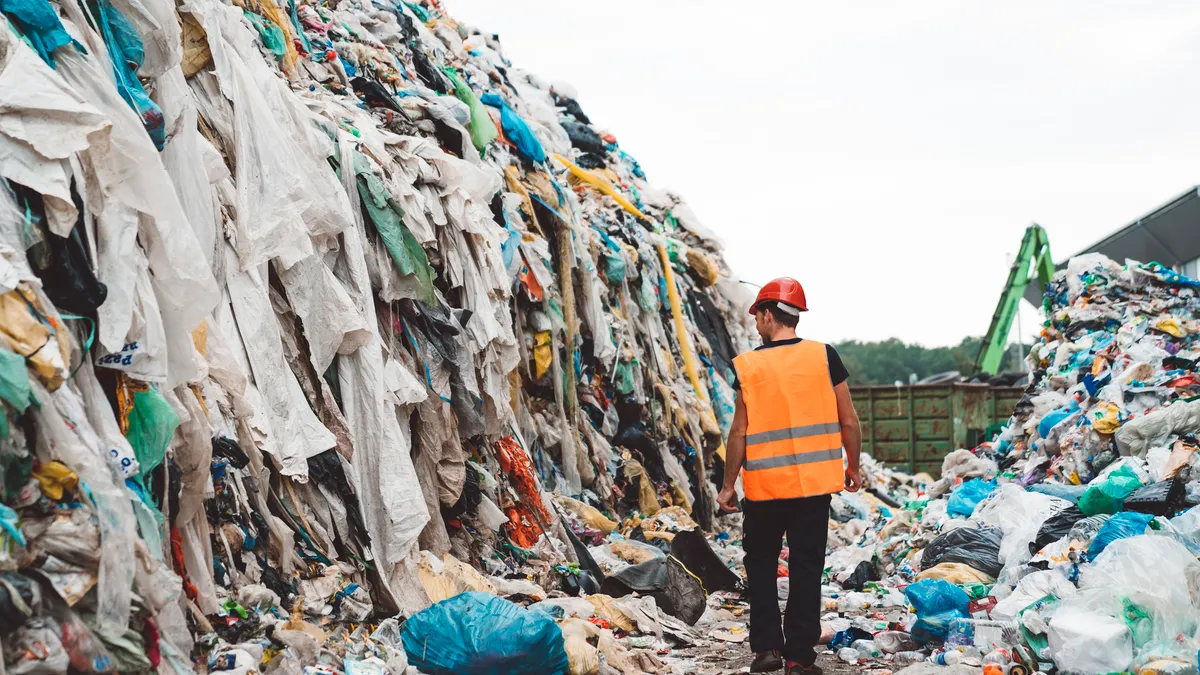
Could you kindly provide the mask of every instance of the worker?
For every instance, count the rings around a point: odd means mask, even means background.
[[[736,483],[741,471],[744,519],[743,542],[750,608],[750,646],[756,654],[750,672],[771,672],[786,668],[786,675],[822,672],[815,662],[820,637],[821,589],[831,495],[844,489],[857,492],[862,482],[860,470],[861,430],[849,391],[847,370],[833,347],[796,336],[799,314],[808,310],[804,290],[795,279],[780,278],[763,285],[751,309],[763,345],[734,358],[737,394],[735,412],[726,446],[725,480],[717,501],[724,512],[737,511]],[[790,591],[782,626],[777,591],[778,561],[785,533],[789,547]]]

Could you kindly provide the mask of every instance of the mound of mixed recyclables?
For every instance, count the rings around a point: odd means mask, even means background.
[[[731,544],[709,548],[725,433],[733,416],[732,356],[753,346],[747,293],[724,264],[719,241],[676,194],[652,188],[638,163],[586,115],[571,88],[517,69],[504,57],[497,37],[454,21],[437,1],[299,0],[16,0],[0,3],[0,463],[0,642],[8,675],[84,672],[237,673],[524,672],[662,671],[657,652],[691,639],[696,612],[730,581]],[[634,571],[600,569],[598,532],[614,557]]]
[[[971,451],[957,450],[946,458],[938,481],[876,473],[875,483],[921,493],[896,509],[848,494],[835,501],[827,595],[827,636],[841,659],[879,669],[907,666],[906,672],[989,667],[1008,673],[1196,673],[1200,633],[1200,475],[1197,471],[1200,424],[1200,343],[1200,283],[1154,263],[1118,264],[1098,254],[1075,257],[1047,288],[1045,327],[1028,360],[1033,382],[1000,437]]]

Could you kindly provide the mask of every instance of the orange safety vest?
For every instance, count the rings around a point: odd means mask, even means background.
[[[733,359],[747,412],[746,457],[743,475],[743,486],[746,498],[753,501],[798,498],[836,493],[844,489],[843,450],[836,398],[831,380],[825,344],[803,339],[800,343],[744,353]]]

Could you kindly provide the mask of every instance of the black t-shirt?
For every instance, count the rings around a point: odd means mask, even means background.
[[[835,387],[848,379],[848,372],[834,347],[826,344],[827,358],[832,385]],[[803,340],[798,337],[794,338],[766,343],[756,348],[755,352],[775,347],[798,344]],[[734,390],[740,391],[740,384],[735,371],[735,379],[732,385]]]

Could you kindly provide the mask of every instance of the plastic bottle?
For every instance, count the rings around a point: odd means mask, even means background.
[[[851,665],[857,664],[859,659],[859,652],[855,649],[847,647],[839,650],[837,654],[839,660]]]
[[[865,659],[878,659],[883,657],[882,652],[873,640],[855,640],[851,645],[858,653],[860,658]]]
[[[902,651],[893,654],[892,663],[897,666],[905,666],[926,661],[926,656],[922,652],[916,651]]]
[[[938,652],[931,660],[938,665],[956,665],[960,663],[963,657],[962,653],[954,650]]]
[[[874,596],[870,594],[854,592],[850,592],[838,598],[838,611],[844,612],[870,609],[874,603]]]

